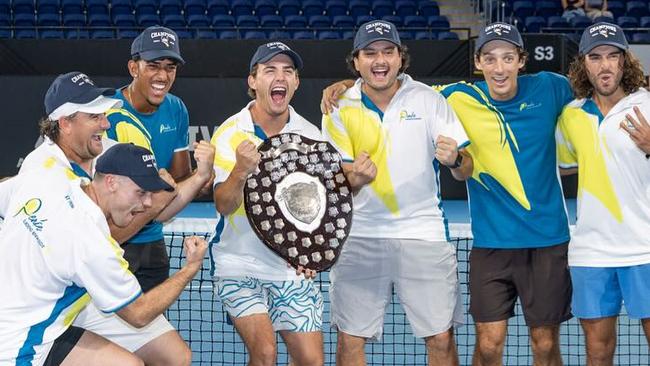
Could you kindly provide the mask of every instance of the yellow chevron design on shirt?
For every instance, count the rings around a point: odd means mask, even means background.
[[[107,236],[106,238],[110,244],[113,251],[118,259],[118,262],[120,266],[125,272],[129,272],[129,266],[128,262],[124,259],[123,254],[124,256],[124,251],[117,242],[117,241],[110,236]]]
[[[486,95],[476,86],[465,84],[476,92],[483,99],[480,101],[465,92],[454,92],[448,96],[447,100],[456,113],[472,143],[466,149],[471,154],[475,166],[471,177],[488,189],[481,178],[481,174],[487,174],[496,180],[525,210],[531,210],[531,205],[526,194],[507,136],[510,136],[515,149],[519,149],[515,136],[503,116],[489,101]]]
[[[365,151],[370,155],[370,159],[374,162],[377,168],[377,174],[374,180],[369,185],[388,210],[395,216],[399,216],[399,206],[394,189],[388,165],[388,157],[391,152],[391,141],[388,132],[376,114],[358,106],[360,102],[356,101],[351,105],[345,103],[345,99],[340,100],[341,106],[338,112],[345,131],[341,131],[334,125],[333,121],[329,115],[325,116],[325,127],[336,145],[346,153],[355,158]]]
[[[603,137],[603,145],[599,144],[598,123],[598,117],[588,114],[580,108],[572,107],[566,107],[559,119],[558,128],[563,138],[558,140],[559,149],[558,150],[560,163],[571,164],[576,164],[575,152],[579,152],[576,157],[579,168],[578,181],[578,197],[581,198],[584,192],[588,192],[601,202],[619,223],[623,221],[623,214],[611,181],[608,175],[603,153],[611,154],[608,150],[606,142]]]
[[[90,294],[86,293],[74,302],[69,308],[69,310],[63,320],[63,324],[67,327],[71,325],[81,311],[90,303],[91,299]]]
[[[119,115],[123,118],[130,120],[128,121],[120,121],[115,124],[115,132],[118,142],[127,143],[132,143],[136,145],[152,151],[151,143],[152,137],[145,127],[136,116],[124,109],[112,109],[107,112],[107,116]],[[107,135],[105,132],[104,134],[105,138]]]
[[[217,141],[222,138],[228,138],[228,143],[234,154],[239,144],[246,140],[250,140],[257,145],[262,141],[253,134],[240,131],[235,129],[239,119],[233,119],[223,123],[217,130],[211,139],[211,143],[213,146],[217,146]],[[231,173],[237,160],[227,158],[224,154],[217,153],[215,156],[214,165]],[[237,216],[246,216],[243,201],[242,202],[237,209],[227,216],[229,223],[235,232],[239,232],[233,218]],[[227,137],[226,133],[232,133],[232,136]]]

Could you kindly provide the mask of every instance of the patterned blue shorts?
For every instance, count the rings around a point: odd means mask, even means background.
[[[215,291],[229,315],[236,318],[254,314],[268,313],[275,331],[285,330],[295,332],[307,332],[320,331],[322,326],[323,300],[322,295],[311,280],[288,281],[274,281],[264,280],[248,277],[240,278],[214,278]]]

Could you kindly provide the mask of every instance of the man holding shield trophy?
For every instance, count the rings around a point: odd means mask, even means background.
[[[412,79],[403,71],[408,67],[409,59],[406,47],[402,45],[395,25],[385,21],[372,21],[360,26],[355,37],[353,48],[347,59],[349,68],[358,78],[353,86],[345,92],[332,113],[323,116],[322,129],[324,137],[338,149],[345,163],[343,168],[354,191],[354,223],[348,240],[330,274],[331,322],[338,330],[337,365],[365,365],[364,347],[367,340],[379,340],[382,334],[384,312],[391,300],[393,290],[398,296],[416,337],[425,338],[429,365],[458,365],[458,359],[452,328],[463,321],[455,249],[449,242],[445,219],[441,206],[439,179],[440,164],[448,166],[457,178],[461,172],[472,171],[472,159],[462,149],[469,141],[455,114],[442,96],[427,86]]]
[[[276,357],[275,331],[280,331],[294,365],[322,365],[324,361],[321,329],[323,305],[321,293],[310,278],[316,273],[309,269],[296,271],[264,244],[256,234],[256,228],[248,218],[245,208],[244,188],[253,189],[258,186],[250,176],[254,173],[261,173],[258,167],[264,159],[257,146],[269,137],[282,134],[282,142],[278,136],[276,146],[301,146],[301,136],[305,141],[322,139],[318,129],[294,111],[289,104],[299,84],[298,70],[303,66],[299,55],[282,42],[271,42],[258,47],[250,62],[250,74],[248,78],[249,94],[253,100],[239,112],[225,121],[214,134],[211,143],[216,147],[215,162],[214,200],[219,219],[215,234],[210,243],[215,292],[223,304],[249,353],[249,365],[274,365]],[[314,182],[299,182],[281,191],[277,189],[275,199],[271,199],[270,193],[251,190],[246,199],[268,203],[289,195],[292,187],[306,187],[305,191],[314,190]],[[256,214],[272,216],[278,213],[273,205],[263,210],[256,205]],[[294,238],[279,231],[274,235],[278,242],[288,242]],[[285,221],[277,218],[273,221],[274,229],[283,228]],[[259,187],[269,187],[272,178],[265,177]],[[263,220],[263,230],[271,230],[269,220]],[[293,200],[309,205],[309,200],[289,199]],[[282,182],[274,175],[273,186]],[[289,151],[282,154],[283,160],[288,160]],[[309,212],[310,207],[299,207]],[[277,164],[281,163],[278,155]]]

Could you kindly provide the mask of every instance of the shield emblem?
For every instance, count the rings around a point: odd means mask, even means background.
[[[247,179],[244,189],[244,206],[251,226],[263,243],[295,268],[299,266],[318,271],[326,270],[335,263],[351,228],[353,207],[351,189],[341,167],[342,162],[341,157],[332,145],[326,142],[312,140],[298,134],[286,133],[270,137],[257,148],[262,156],[258,167]]]

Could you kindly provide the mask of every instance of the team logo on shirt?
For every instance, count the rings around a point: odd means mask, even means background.
[[[21,214],[23,214],[27,217],[22,220],[23,224],[32,235],[40,247],[44,247],[44,244],[38,233],[42,231],[44,227],[44,223],[48,220],[46,219],[39,219],[36,214],[41,209],[42,205],[42,200],[38,198],[32,198],[27,201],[18,211],[14,216],[15,217]]]
[[[23,213],[28,216],[31,216],[35,214],[39,211],[42,206],[42,200],[38,198],[33,198],[29,200],[18,210],[18,211],[14,216],[14,217],[20,214],[21,213]]]
[[[161,123],[160,128],[160,134],[170,132],[176,131],[176,127],[171,125],[166,125]]]
[[[528,102],[523,102],[522,104],[521,102],[519,109],[520,111],[532,109],[537,108],[542,106],[543,105],[539,102],[537,103],[533,102],[527,103]]]
[[[400,117],[400,121],[405,120],[421,120],[421,117],[418,117],[415,112],[409,112],[406,110],[401,110],[399,115]]]

